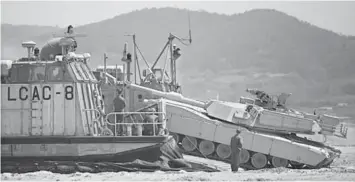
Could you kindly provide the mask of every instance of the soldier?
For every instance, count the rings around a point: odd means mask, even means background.
[[[236,135],[231,138],[231,148],[232,152],[231,161],[231,168],[232,172],[237,172],[240,165],[241,158],[240,153],[241,155],[242,145],[242,140],[239,135],[241,132],[241,131],[237,129],[236,131]]]
[[[113,99],[114,108],[114,112],[123,112],[124,107],[125,109],[126,104],[124,98],[122,96],[122,90],[118,89],[117,89],[117,94],[114,100]],[[123,120],[123,114],[116,114],[116,123],[121,123]],[[121,125],[117,126],[119,127],[115,127],[117,128],[119,132],[123,132],[123,126]]]
[[[34,50],[34,57],[35,59],[39,59],[39,52],[40,54],[39,48],[36,47]]]
[[[70,24],[67,28],[67,32],[65,33],[69,34],[73,34],[73,26],[71,25]]]
[[[69,35],[73,35],[74,33],[74,27],[71,25],[70,24],[67,28],[66,34]],[[75,51],[77,47],[77,43],[75,39],[73,38],[75,37],[70,38],[73,39],[73,46],[71,51]]]
[[[246,91],[256,96],[261,102],[261,103],[256,102],[256,106],[257,105],[261,107],[270,109],[275,110],[277,110],[274,107],[275,104],[272,99],[266,92],[255,89],[247,89]]]

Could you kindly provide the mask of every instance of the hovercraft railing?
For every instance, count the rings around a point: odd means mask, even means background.
[[[144,116],[150,115],[154,115],[158,117],[163,116],[160,118],[166,118],[166,113],[162,112],[112,112],[104,115],[97,109],[82,109],[83,113],[90,112],[88,113],[96,116],[92,120],[93,125],[95,125],[102,131],[100,135],[109,135],[120,136],[117,130],[117,126],[121,126],[125,127],[126,132],[123,132],[124,136],[164,136],[168,135],[168,131],[166,127],[166,119],[159,120],[150,122],[136,122],[138,121],[143,121],[145,117]],[[147,125],[152,125],[152,135],[143,135],[143,128]],[[123,121],[116,123],[118,115],[123,115]],[[113,115],[114,123],[108,119]],[[141,117],[137,120],[133,115]],[[113,125],[113,131],[108,127]],[[134,133],[132,129],[134,125],[135,129]],[[158,129],[158,133],[156,129]],[[135,133],[136,135],[132,134]]]
[[[143,121],[146,115],[151,115],[162,116],[162,118],[165,118],[166,113],[162,112],[110,112],[112,113],[108,113],[105,117],[106,124],[111,125],[109,126],[114,126],[114,136],[118,136],[117,127],[118,126],[122,126],[126,128],[124,134],[127,136],[134,136],[133,133],[134,133],[132,129],[134,125],[136,130],[135,134],[137,135],[135,136],[163,136],[168,135],[167,129],[166,126],[166,119],[159,120],[158,118],[157,122],[154,120],[150,122],[140,122]],[[148,125],[152,125],[152,134],[150,135],[143,135],[143,127]],[[121,121],[117,123],[117,119],[118,115],[123,115],[123,121]],[[112,123],[108,118],[113,115],[114,117],[114,121],[115,123]],[[132,116],[136,115],[140,117],[140,118],[137,123],[137,119]],[[157,134],[157,128],[159,132]]]

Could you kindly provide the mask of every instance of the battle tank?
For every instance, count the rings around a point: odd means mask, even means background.
[[[234,136],[237,129],[242,131],[241,133],[244,143],[242,153],[242,167],[246,169],[261,169],[270,166],[274,167],[313,168],[320,168],[329,166],[335,158],[339,157],[342,152],[321,142],[313,141],[297,136],[299,134],[316,135],[320,132],[324,135],[333,135],[334,131],[326,132],[327,128],[318,124],[315,120],[306,118],[300,118],[290,114],[273,113],[269,110],[253,105],[242,103],[237,103],[212,100],[204,102],[184,97],[181,93],[181,86],[176,83],[176,61],[181,55],[178,49],[173,49],[172,41],[176,38],[181,41],[184,40],[178,38],[174,35],[170,34],[168,41],[151,68],[144,57],[142,57],[149,69],[143,70],[144,80],[140,74],[140,70],[138,70],[140,84],[136,81],[124,83],[125,96],[129,110],[140,110],[151,103],[159,101],[165,103],[164,113],[166,113],[167,127],[169,131],[174,137],[186,154],[189,154],[212,159],[229,162],[231,154],[230,141],[231,137]],[[163,53],[169,47],[170,49],[170,78],[166,73],[166,68],[160,69],[154,67]],[[127,65],[129,69],[132,61],[131,55],[126,53],[126,43],[122,59]],[[137,56],[134,54],[134,65],[139,65]],[[139,50],[134,37],[133,42],[134,48]],[[156,72],[160,72],[161,78],[155,75]],[[131,73],[128,68],[127,75]],[[135,78],[138,75],[133,74]]]
[[[349,117],[340,117],[331,115],[323,111],[323,109],[314,109],[314,114],[303,112],[290,108],[286,105],[287,99],[293,94],[289,93],[283,93],[271,95],[261,90],[255,89],[246,89],[246,93],[247,92],[256,97],[256,98],[241,97],[239,102],[245,104],[254,105],[264,114],[260,120],[270,124],[270,117],[273,117],[273,120],[282,120],[284,115],[292,116],[303,121],[308,120],[312,125],[318,134],[323,134],[326,136],[332,136],[332,135],[343,138],[347,137],[347,128],[344,122],[350,119]],[[315,134],[310,130],[302,130],[306,134]],[[302,133],[301,129],[293,132]],[[274,130],[276,125],[269,125],[272,126]],[[309,125],[308,128],[312,128]]]
[[[1,105],[1,150],[2,172],[28,172],[42,170],[65,173],[78,171],[83,172],[128,171],[180,170],[181,169],[192,170],[188,164],[181,162],[182,156],[179,152],[174,139],[165,132],[143,134],[142,126],[148,125],[157,125],[164,131],[166,125],[165,112],[137,112],[109,113],[105,112],[101,89],[98,81],[93,74],[88,65],[90,53],[79,54],[75,53],[76,43],[74,34],[66,34],[50,40],[41,50],[41,55],[32,55],[36,43],[31,41],[25,42],[21,45],[28,49],[28,56],[14,61],[2,61]],[[123,136],[117,135],[116,124],[109,122],[107,116],[122,114],[126,116],[120,124],[125,126],[126,130]],[[156,123],[143,123],[142,121],[154,114]],[[165,107],[163,102],[158,102],[150,106],[160,110]],[[140,127],[131,128],[133,124]]]

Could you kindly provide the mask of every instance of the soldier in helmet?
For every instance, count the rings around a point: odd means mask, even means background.
[[[273,104],[274,104],[271,97],[265,92],[260,90],[254,89],[247,89],[246,91],[254,95],[259,99],[260,99],[261,103],[255,104],[260,106],[261,106],[261,107],[273,109]]]
[[[232,172],[237,172],[240,165],[241,157],[242,144],[242,140],[239,135],[240,135],[241,131],[237,129],[236,132],[235,137],[234,135],[231,139],[231,148],[232,152],[231,157],[231,168]]]
[[[65,33],[69,34],[73,34],[73,26],[71,25],[70,24],[67,28],[67,32]]]
[[[69,25],[67,28],[66,34],[69,35],[70,35],[74,34],[74,30],[72,25]],[[75,37],[71,37],[73,40],[73,46],[71,51],[75,51],[77,47],[77,43],[75,39],[73,38]]]
[[[39,57],[39,52],[40,54],[39,48],[36,47],[34,50],[34,55],[35,59],[38,59]]]

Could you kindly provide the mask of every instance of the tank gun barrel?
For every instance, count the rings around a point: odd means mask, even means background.
[[[180,102],[194,106],[202,108],[205,108],[206,104],[206,103],[199,101],[193,99],[187,98],[178,93],[174,92],[163,92],[149,88],[141,86],[131,83],[126,83],[128,87],[130,87],[134,89],[141,90],[151,94],[155,96],[165,98],[174,101]]]

